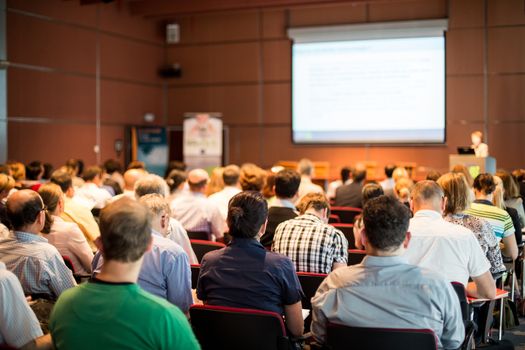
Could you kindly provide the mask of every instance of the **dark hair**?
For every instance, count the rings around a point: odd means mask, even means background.
[[[488,173],[482,173],[477,176],[474,180],[473,187],[477,190],[487,195],[488,195],[492,194],[495,190],[496,189],[496,185],[494,179],[492,175]]]
[[[351,170],[349,167],[342,167],[340,173],[341,179],[343,183],[343,184],[350,178]]]
[[[100,176],[102,174],[102,170],[100,167],[96,166],[89,166],[91,167],[87,168],[83,175],[83,176],[84,181],[92,181],[96,176]]]
[[[31,190],[21,190],[18,192],[27,191],[31,198],[30,198],[23,203],[13,203],[15,197],[9,196],[6,205],[6,210],[7,216],[14,230],[18,230],[23,228],[24,226],[32,224],[35,222],[39,214],[44,208],[43,202],[38,193]]]
[[[167,179],[173,170],[177,170],[183,172],[185,172],[187,167],[185,163],[181,161],[171,161],[168,163],[168,167],[166,169],[164,178],[166,178]]]
[[[104,259],[123,262],[134,262],[141,258],[148,246],[151,240],[151,220],[149,210],[137,201],[126,197],[122,198],[109,204],[101,210],[100,217],[100,235],[103,248],[103,253]]]
[[[384,251],[395,250],[402,244],[405,239],[409,225],[410,215],[409,209],[403,204],[393,197],[383,195],[376,198],[370,199],[364,207],[363,214],[363,219],[367,240],[373,247]]]
[[[297,208],[302,216],[308,209],[312,208],[316,210],[316,211],[320,211],[324,209],[328,209],[327,212],[327,216],[331,215],[330,214],[330,205],[328,200],[324,194],[320,193],[310,192],[312,193],[308,193],[302,197],[297,205]]]
[[[40,175],[42,175],[44,170],[42,163],[39,161],[33,161],[31,162],[25,166],[26,168],[26,179],[29,180],[38,180]]]
[[[301,179],[300,174],[296,171],[288,169],[285,169],[278,172],[275,177],[275,193],[277,197],[284,198],[290,198],[296,195],[300,185]]]
[[[502,181],[504,190],[504,199],[507,200],[520,197],[519,185],[516,179],[508,172],[502,169],[501,169],[497,171],[496,175],[500,177]]]
[[[123,191],[119,183],[111,178],[106,178],[105,180],[104,178],[103,185],[107,187],[108,187],[113,190],[114,194],[115,195],[119,195],[123,193]]]
[[[44,226],[42,230],[43,233],[50,233],[53,222],[53,218],[51,213],[55,211],[57,207],[63,193],[59,186],[53,183],[47,183],[40,186],[38,192],[44,204],[47,208],[46,213],[45,212],[46,218]]]
[[[134,169],[141,169],[146,170],[146,167],[144,162],[140,161],[133,161],[129,163],[127,167],[127,170]]]
[[[65,194],[72,186],[72,179],[71,175],[65,170],[59,169],[52,173],[50,181],[53,183],[57,184],[62,190]]]
[[[222,175],[224,185],[228,186],[232,186],[236,185],[239,181],[240,175],[240,168],[236,165],[229,165],[224,168]]]
[[[426,178],[426,180],[435,181],[436,181],[441,177],[441,173],[435,170],[431,170],[427,173]]]
[[[122,168],[121,163],[114,159],[109,159],[104,162],[103,167],[108,174],[114,174],[112,173],[117,172],[121,173],[122,172]]]
[[[268,213],[268,206],[266,201],[260,192],[254,191],[245,191],[236,195],[229,201],[227,221],[229,229],[229,234],[234,237],[245,238],[251,238],[255,237],[267,219]]]
[[[177,169],[173,169],[169,174],[166,181],[169,187],[171,192],[175,191],[179,186],[187,180],[187,176],[186,172]]]
[[[352,174],[353,180],[355,183],[359,183],[363,181],[366,177],[366,170],[356,170],[358,169],[354,170]]]
[[[378,197],[384,194],[383,188],[378,184],[376,183],[370,183],[366,185],[365,185],[362,190],[362,201],[363,206],[371,199]]]
[[[384,171],[387,178],[392,178],[393,173],[396,167],[394,164],[387,164],[389,165],[385,166]]]
[[[42,176],[42,179],[49,180],[54,169],[53,165],[50,163],[45,163],[43,164],[44,170],[44,172]]]

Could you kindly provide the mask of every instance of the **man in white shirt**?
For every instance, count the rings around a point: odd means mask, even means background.
[[[207,232],[211,240],[213,235],[217,239],[223,238],[226,227],[226,223],[222,217],[218,207],[205,196],[209,180],[209,175],[204,169],[193,169],[188,175],[188,181],[190,192],[182,195],[176,198],[171,202],[170,206],[172,210],[172,216],[180,222],[187,231],[194,232]]]
[[[385,165],[384,171],[386,178],[382,181],[380,183],[381,187],[382,187],[385,194],[388,195],[393,195],[393,193],[395,185],[395,181],[393,178],[393,173],[395,169],[396,168],[394,164],[390,164],[386,166]]]
[[[213,194],[208,197],[210,201],[214,203],[219,209],[222,217],[226,221],[228,210],[228,205],[231,198],[235,195],[241,192],[239,180],[240,176],[240,168],[236,165],[229,165],[224,168],[222,176],[224,184],[224,188],[220,191]]]
[[[123,197],[128,197],[134,199],[135,197],[135,185],[137,182],[139,180],[147,174],[144,169],[130,169],[125,172],[123,176],[124,182],[123,193],[112,198],[111,201],[116,201]]]
[[[311,182],[311,180],[314,176],[314,165],[309,159],[303,158],[298,162],[297,170],[301,176],[301,181],[298,192],[298,198],[297,203],[305,195],[309,193],[320,193],[324,194],[324,191],[322,187]]]
[[[83,186],[78,190],[78,195],[84,198],[92,203],[94,208],[98,209],[102,209],[109,201],[112,197],[110,193],[106,189],[101,188],[102,184],[102,174],[103,172],[101,168],[97,166],[92,166],[85,170],[83,176],[85,182]]]
[[[464,227],[447,222],[441,217],[446,204],[446,198],[438,184],[433,181],[425,180],[416,184],[412,191],[411,208],[415,216],[410,221],[409,231],[412,235],[411,243],[404,256],[410,263],[442,274],[450,281],[458,281],[467,287],[470,276],[476,285],[468,289],[468,295],[475,297],[491,299],[495,296],[495,283],[490,272],[490,264],[472,231]]]

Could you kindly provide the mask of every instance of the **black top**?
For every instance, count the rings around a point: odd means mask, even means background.
[[[336,191],[335,206],[344,206],[349,207],[362,208],[362,187],[363,187],[361,183],[352,183],[340,186]]]
[[[267,226],[265,232],[261,238],[260,241],[262,245],[268,247],[272,245],[275,231],[278,225],[283,222],[294,218],[298,216],[296,212],[292,208],[284,207],[270,207],[268,213],[268,221]]]
[[[522,234],[521,229],[522,229],[519,217],[519,215],[516,209],[507,206],[506,210],[510,217],[511,217],[515,230],[515,235],[517,244],[520,245],[522,242]]]

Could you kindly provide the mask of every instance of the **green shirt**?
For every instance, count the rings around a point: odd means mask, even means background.
[[[108,284],[101,282],[89,282],[63,292],[54,307],[49,324],[55,346],[58,350],[67,349],[173,349],[201,349],[184,314],[176,307],[168,302],[144,291],[136,284]]]

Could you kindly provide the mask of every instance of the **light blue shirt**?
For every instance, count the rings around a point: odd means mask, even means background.
[[[181,247],[171,240],[162,236],[156,231],[152,230],[153,245],[151,250],[145,254],[138,280],[138,284],[146,291],[167,300],[180,308],[183,312],[187,312],[193,303],[191,288],[191,270],[187,255]],[[95,276],[100,270],[103,264],[102,256],[98,252],[93,261],[95,266],[93,275]]]
[[[451,284],[442,277],[430,271],[411,265],[402,257],[379,257],[367,256],[361,264],[335,270],[325,279],[312,299],[313,311],[312,334],[317,341],[324,342],[327,322],[357,327],[428,329],[432,329],[437,337],[441,349],[456,349],[462,344],[464,337],[464,327],[458,297]]]

